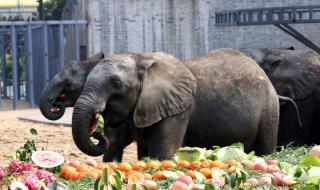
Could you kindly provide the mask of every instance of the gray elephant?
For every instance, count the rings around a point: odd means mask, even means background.
[[[286,145],[292,142],[297,145],[305,144],[320,143],[320,90],[320,55],[312,52],[305,52],[294,50],[268,49],[254,49],[249,52],[249,55],[257,61],[266,73],[274,86],[278,94],[292,98],[296,103],[299,109],[303,128],[300,128],[297,120],[292,118],[295,109],[291,106],[286,104],[280,106],[280,119],[278,145]]]
[[[40,98],[39,105],[41,112],[45,117],[51,120],[56,120],[62,117],[65,111],[65,107],[73,107],[83,88],[88,74],[96,64],[104,58],[104,53],[98,53],[91,57],[86,60],[78,62],[72,61],[65,66],[50,82],[48,86],[43,90]],[[113,129],[109,128],[105,128],[105,139],[109,142],[104,155],[103,160],[104,162],[111,161],[115,160],[120,161],[122,160],[123,149],[133,141],[132,133],[127,126],[129,124],[125,124]]]
[[[257,154],[268,154],[274,151],[277,141],[277,134],[279,114],[279,101],[275,90],[268,78],[261,68],[250,58],[241,53],[231,49],[219,49],[205,55],[183,63],[171,55],[159,52],[140,54],[116,54],[106,58],[93,68],[87,78],[86,84],[74,108],[72,123],[72,133],[75,144],[83,152],[92,156],[98,156],[104,153],[107,143],[101,138],[96,144],[91,141],[89,129],[96,113],[103,113],[106,125],[111,128],[116,127],[124,123],[133,123],[131,125],[138,148],[138,159],[147,156],[160,159],[170,159],[181,145],[190,146],[197,146],[210,148],[214,145],[228,145],[239,141],[244,143],[247,151],[255,150]]]

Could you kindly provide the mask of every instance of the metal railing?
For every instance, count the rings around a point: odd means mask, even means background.
[[[0,47],[2,47],[0,51],[2,64],[2,76],[3,90],[7,87],[6,80],[7,82],[6,72],[8,72],[6,68],[6,59],[8,50],[11,55],[12,73],[13,109],[18,108],[19,94],[20,89],[19,88],[19,72],[25,72],[26,90],[26,97],[29,103],[29,107],[34,107],[36,101],[39,97],[42,90],[48,83],[51,78],[63,67],[66,60],[65,55],[65,51],[72,51],[64,46],[71,44],[64,44],[66,36],[65,29],[71,27],[74,29],[68,31],[72,31],[74,35],[70,35],[74,40],[68,40],[69,42],[73,41],[73,52],[75,60],[80,60],[80,41],[79,37],[80,31],[80,26],[88,24],[86,20],[64,20],[62,21],[0,21]],[[21,62],[19,57],[23,56],[25,71],[19,71],[18,67]],[[2,97],[0,93],[0,102]]]

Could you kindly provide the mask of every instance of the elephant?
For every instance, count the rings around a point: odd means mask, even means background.
[[[39,107],[43,115],[48,119],[52,120],[56,120],[62,117],[65,111],[65,107],[73,107],[83,88],[88,74],[97,63],[104,58],[104,53],[97,53],[86,60],[78,62],[74,61],[69,62],[59,73],[55,75],[48,85],[42,92],[39,103]],[[122,160],[123,151],[126,146],[130,144],[133,140],[132,134],[128,127],[125,124],[117,128],[112,129],[108,128],[105,128],[105,135],[109,145],[106,149],[105,153],[103,157],[103,161],[106,162],[115,160],[120,161]]]
[[[264,48],[260,49],[253,49],[248,52],[248,55],[255,59],[265,72],[274,86],[278,94],[289,97],[295,101],[300,111],[300,116],[303,128],[299,127],[297,120],[292,118],[294,110],[292,106],[285,104],[280,106],[280,113],[279,130],[278,145],[286,146],[291,143],[295,145],[310,145],[314,143],[319,145],[320,141],[320,114],[320,55],[312,52],[305,52],[292,49],[288,50],[284,49],[273,49]]]
[[[141,53],[115,54],[108,56],[94,67],[89,74],[83,90],[74,107],[72,119],[72,136],[77,147],[86,154],[92,156],[98,156],[104,153],[105,147],[109,144],[100,136],[95,136],[100,142],[94,143],[91,139],[89,130],[97,112],[102,114],[108,128],[115,128],[123,123],[130,123],[134,139],[137,143],[138,159],[148,156],[160,160],[171,159],[174,153],[182,146],[196,146],[210,148],[214,145],[224,146],[236,142],[243,142],[246,151],[254,150],[258,155],[272,153],[275,149],[277,142],[277,134],[279,115],[279,102],[277,94],[267,76],[255,61],[243,54],[235,50],[222,48],[183,63],[172,55],[163,52]]]

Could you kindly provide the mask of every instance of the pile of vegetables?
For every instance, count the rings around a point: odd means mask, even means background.
[[[148,158],[131,163],[127,162],[116,163],[118,162],[98,163],[91,159],[83,161],[74,160],[65,162],[63,157],[59,153],[48,151],[36,151],[35,139],[26,142],[21,148],[17,150],[14,158],[7,166],[0,165],[0,187],[4,190],[25,190],[29,189],[34,190],[65,190],[70,189],[115,190],[144,190],[148,189],[153,190],[161,189],[178,190],[189,190],[248,189],[290,189],[315,190],[320,189],[320,146],[316,146],[311,149],[307,147],[298,147],[300,148],[289,147],[273,154],[263,157],[255,156],[254,152],[247,154],[244,151],[243,145],[239,143],[224,147],[214,147],[210,150],[196,147],[184,147],[180,148],[171,160],[160,161]],[[31,133],[36,136],[36,131],[32,128]]]

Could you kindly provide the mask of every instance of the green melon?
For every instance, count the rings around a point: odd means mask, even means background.
[[[53,168],[58,166],[64,163],[64,157],[60,154],[56,152],[50,151],[37,151],[32,154],[32,161],[38,166],[44,168]]]

